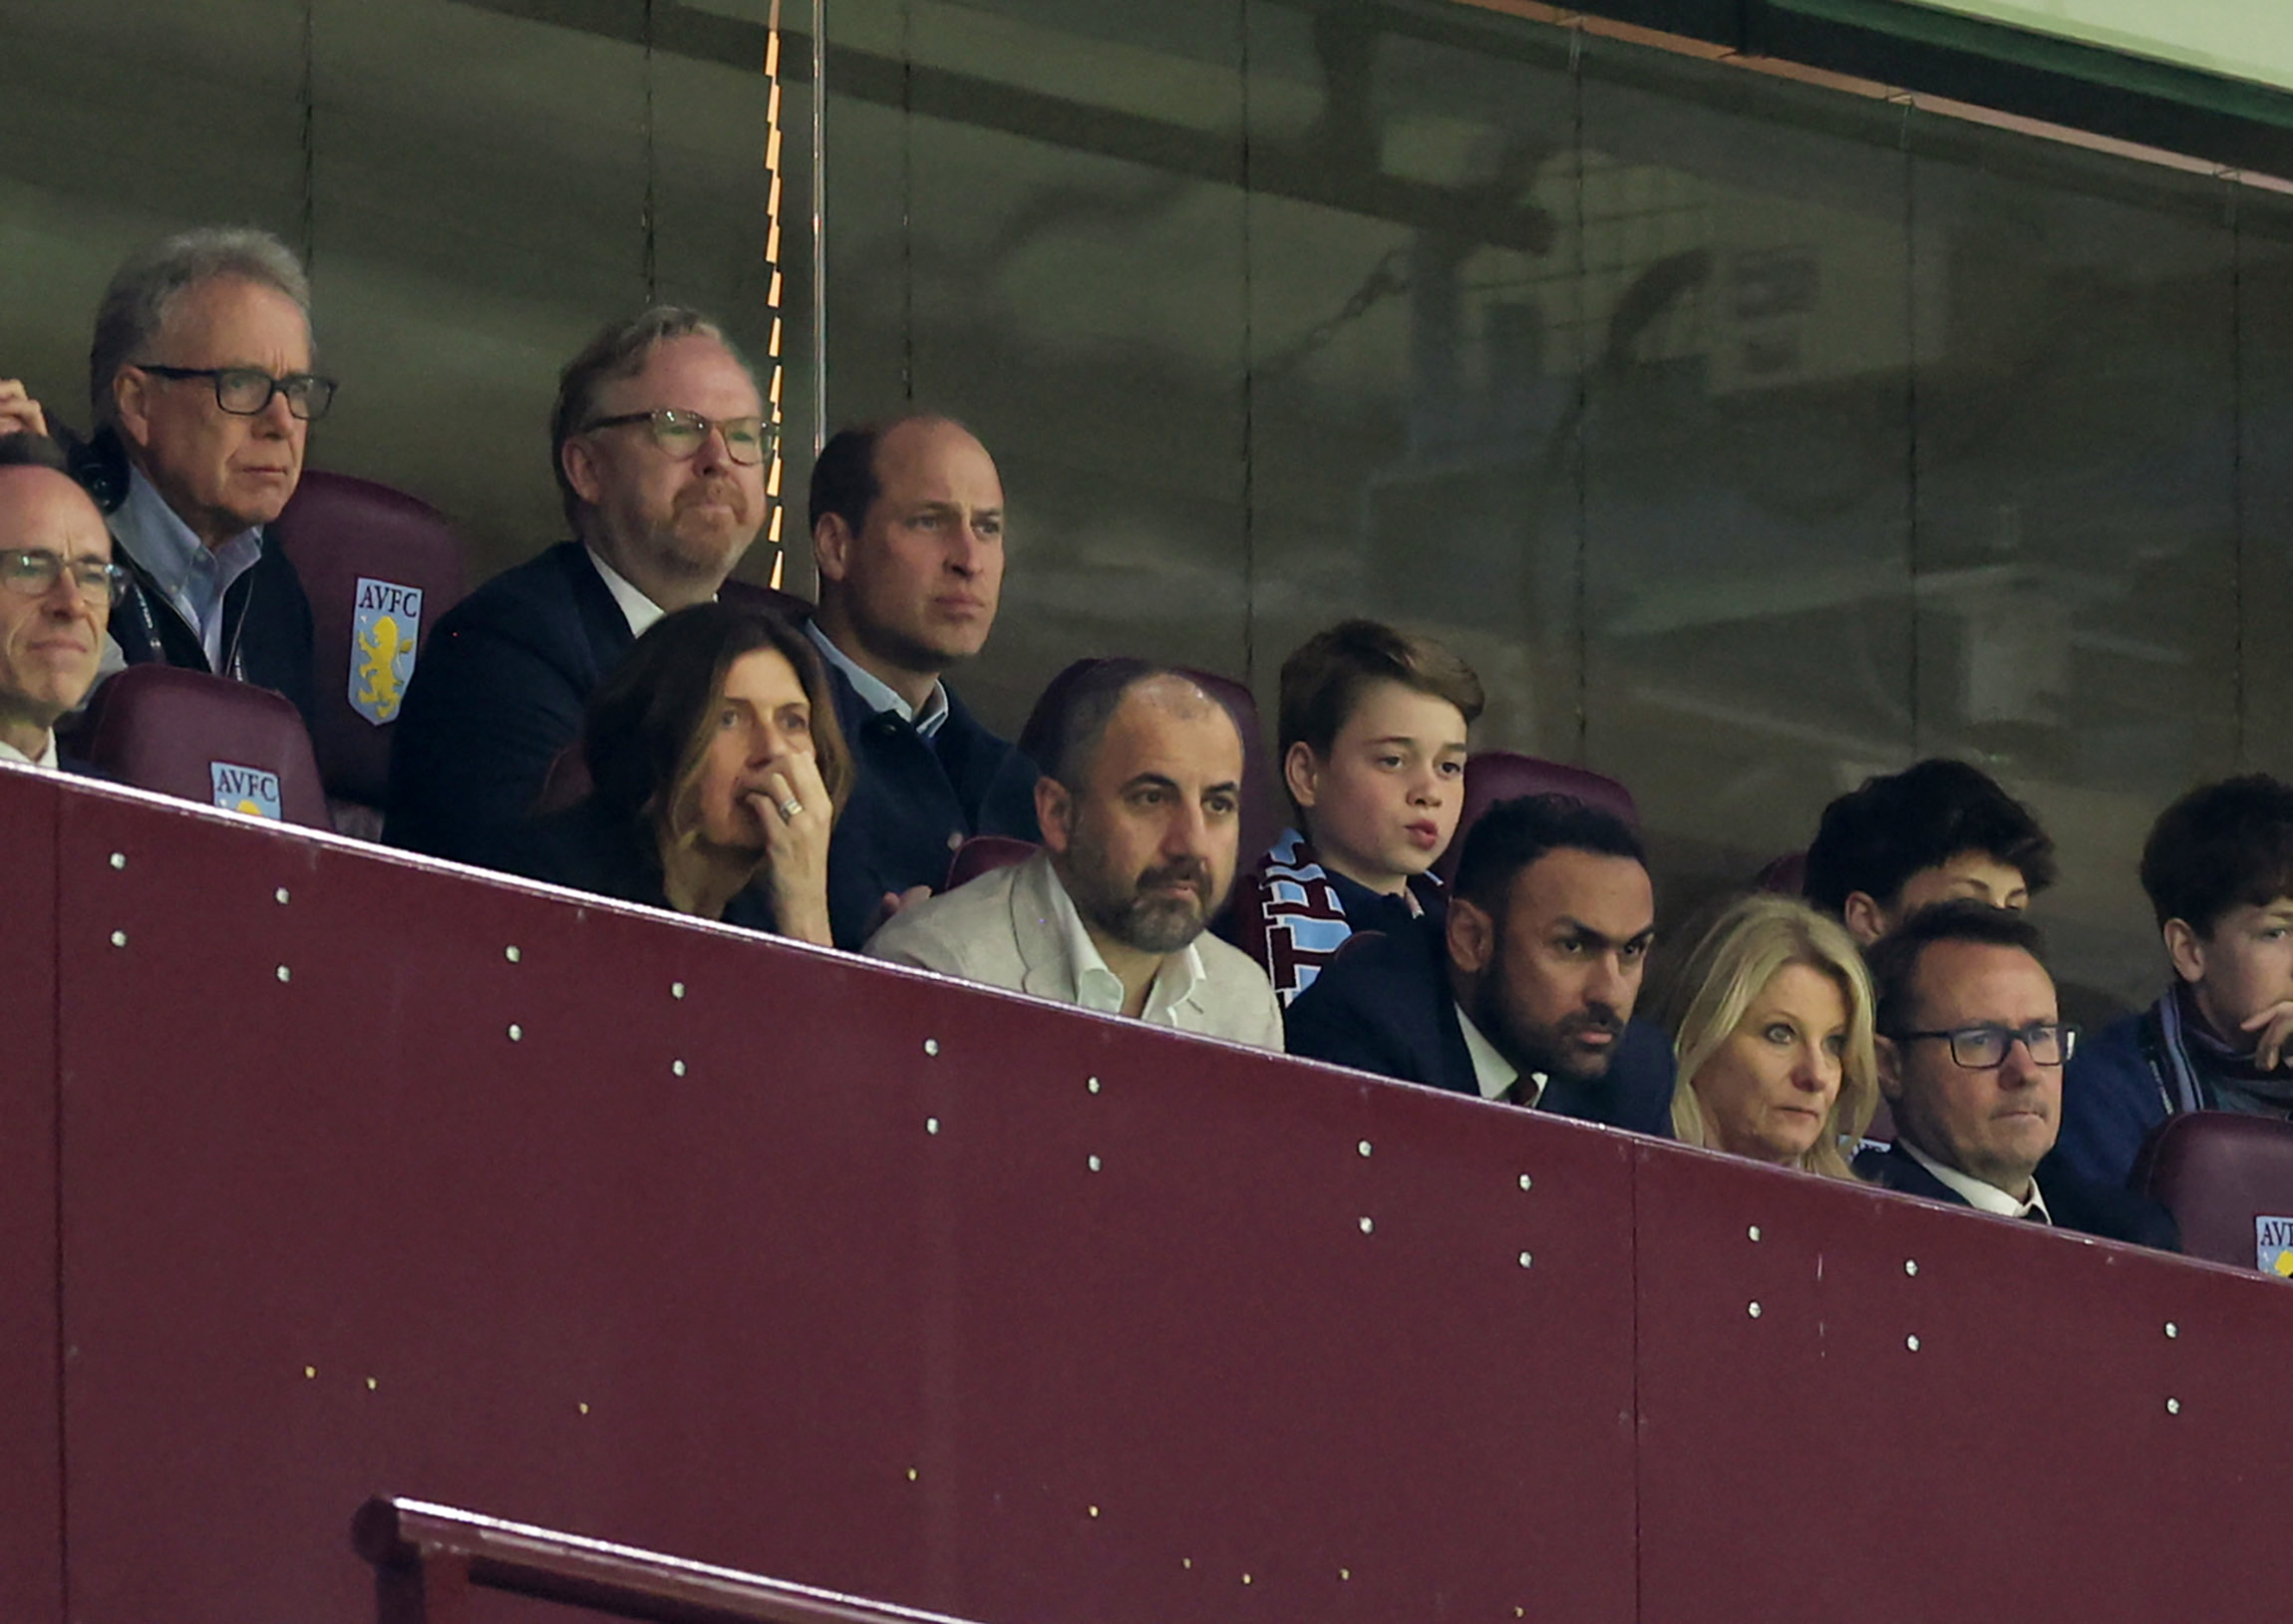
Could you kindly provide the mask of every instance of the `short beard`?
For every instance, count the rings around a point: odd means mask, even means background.
[[[1197,859],[1184,859],[1146,871],[1124,892],[1098,886],[1088,850],[1070,854],[1086,860],[1071,863],[1081,887],[1069,882],[1070,894],[1083,918],[1105,934],[1142,953],[1164,955],[1184,949],[1202,932],[1217,903],[1209,894],[1210,876],[1207,867]],[[1145,897],[1142,891],[1180,881],[1193,883],[1193,897]]]
[[[1597,1082],[1606,1076],[1613,1060],[1615,1044],[1588,1056],[1572,1049],[1569,1042],[1574,1035],[1591,1030],[1612,1031],[1620,1042],[1625,1018],[1608,1008],[1572,1013],[1555,1026],[1514,1019],[1503,999],[1505,980],[1501,943],[1482,973],[1470,1012],[1474,1023],[1502,1057],[1523,1075],[1557,1076],[1580,1082]]]

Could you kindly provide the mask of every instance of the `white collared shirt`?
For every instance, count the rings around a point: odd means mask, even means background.
[[[821,655],[847,678],[863,702],[875,713],[890,712],[910,723],[923,738],[932,738],[947,719],[949,706],[944,684],[936,681],[920,713],[894,690],[853,661],[821,632],[816,620],[807,620],[805,629]]]
[[[1122,980],[1107,965],[1055,869],[1048,872],[1054,926],[1064,946],[1072,973],[1072,1000],[1083,1008],[1116,1015],[1123,1014],[1126,991]],[[1197,947],[1191,941],[1183,950],[1162,957],[1139,1018],[1150,1024],[1177,1028],[1172,1011],[1190,1001],[1205,972]]]
[[[59,757],[54,732],[49,731],[41,754],[36,758],[28,757],[4,741],[0,741],[0,762],[9,762],[32,767],[54,770],[59,768]]]
[[[222,643],[223,603],[230,586],[259,560],[261,547],[260,527],[250,527],[210,550],[173,510],[141,470],[131,469],[128,495],[108,521],[116,542],[147,572],[175,610],[198,635],[210,671],[225,675]]]
[[[1468,1014],[1461,1003],[1456,1010],[1481,1098],[1488,1100],[1501,1100],[1520,1078],[1517,1069],[1498,1052]],[[1545,1074],[1532,1072],[1529,1076],[1529,1095],[1524,1104],[1532,1110],[1540,1100],[1548,1081]]]
[[[1975,1208],[2001,1216],[2020,1219],[2032,1217],[2051,1226],[2052,1220],[2034,1175],[2029,1200],[2019,1200],[1993,1185],[1940,1163],[1906,1140],[1899,1140],[1904,1150],[1918,1163]]]
[[[627,621],[633,636],[640,637],[667,612],[606,562],[594,548],[585,545],[584,549]]]

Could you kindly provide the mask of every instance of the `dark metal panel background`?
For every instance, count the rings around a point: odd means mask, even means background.
[[[344,1523],[366,1493],[396,1491],[990,1618],[1632,1616],[1630,1144],[1623,1138],[997,998],[824,954],[487,884],[364,850],[95,792],[77,799],[62,845],[68,1299],[74,1618],[85,1622],[359,1616],[367,1601]]]
[[[1952,1616],[2283,1620],[2293,1595],[2275,1526],[2293,1440],[2293,1399],[2266,1377],[2293,1344],[2293,1295],[2258,1277],[1895,1196],[1832,1186],[1669,1145],[1638,1151],[1641,1618],[1651,1624],[1720,1618],[1928,1622]]]
[[[7,852],[8,874],[0,888],[0,1620],[60,1619],[63,1609],[62,1501],[57,1324],[55,936],[56,892],[52,863],[61,794],[49,778],[29,772],[0,771],[0,852]]]

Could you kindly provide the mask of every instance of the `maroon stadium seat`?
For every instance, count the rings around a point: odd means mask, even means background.
[[[331,827],[324,788],[307,730],[294,704],[271,691],[201,672],[156,664],[132,667],[105,682],[96,694],[83,732],[91,765],[125,784],[195,802],[254,812],[313,827]]]
[[[1474,754],[1467,761],[1463,808],[1454,838],[1434,867],[1444,882],[1453,880],[1469,829],[1489,807],[1499,801],[1540,794],[1564,794],[1614,813],[1629,824],[1638,825],[1637,806],[1623,784],[1589,770],[1509,752],[1494,751]]]
[[[406,680],[433,626],[466,592],[462,545],[443,517],[426,503],[390,487],[342,475],[307,472],[271,530],[293,564],[311,602],[314,626],[313,680],[318,707],[311,738],[329,796],[376,809],[386,797],[391,734]],[[414,620],[413,654],[406,652],[408,620]]]
[[[1778,856],[1765,865],[1754,878],[1754,887],[1760,891],[1799,898],[1804,894],[1806,852],[1802,849]]]
[[[2293,1262],[2276,1263],[2277,1258],[2293,1259],[2293,1123],[2224,1111],[2172,1115],[2150,1133],[2134,1164],[2129,1186],[2165,1204],[2178,1222],[2186,1255],[2242,1267],[2262,1267],[2293,1278]]]
[[[954,854],[941,890],[952,890],[993,870],[1027,861],[1043,848],[1034,842],[999,835],[974,835],[964,840]]]
[[[1176,668],[1229,708],[1243,736],[1244,758],[1239,836],[1238,869],[1245,872],[1272,843],[1288,820],[1274,799],[1272,774],[1255,700],[1246,686],[1222,675],[1189,668]],[[1068,696],[1079,678],[1102,662],[1096,657],[1074,662],[1055,676],[1038,699],[1018,742],[1021,750],[1042,767],[1047,761]]]

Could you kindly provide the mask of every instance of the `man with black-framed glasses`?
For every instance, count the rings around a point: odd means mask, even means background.
[[[308,718],[314,713],[311,606],[290,560],[265,533],[299,486],[310,423],[326,414],[336,385],[313,372],[307,277],[292,251],[265,231],[206,228],[180,233],[139,251],[119,268],[100,303],[90,355],[91,402],[98,427],[85,475],[108,515],[120,562],[134,577],[112,613],[108,663],[164,663],[213,672],[281,692]]]
[[[1897,1140],[1885,1150],[1866,1149],[1853,1163],[1858,1174],[1890,1188],[1991,1213],[2168,1250],[2180,1249],[2172,1219],[2162,1208],[2138,1195],[2090,1182],[2051,1157],[2060,1124],[2063,1067],[2076,1048],[2077,1030],[2063,1022],[2039,931],[2021,913],[1970,900],[1951,900],[1916,910],[1866,955],[1875,990],[1880,1086],[1893,1112]]]
[[[95,682],[109,615],[128,576],[112,559],[112,540],[91,497],[48,458],[34,457],[32,436],[16,435],[0,439],[0,761],[53,770],[60,765],[54,731],[57,722],[80,705]]]

